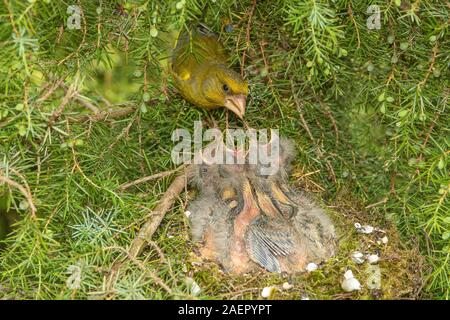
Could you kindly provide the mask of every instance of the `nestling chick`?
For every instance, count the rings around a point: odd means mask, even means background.
[[[337,243],[334,227],[325,212],[306,195],[293,190],[287,182],[289,164],[292,159],[293,148],[288,141],[282,141],[280,145],[279,165],[281,169],[274,175],[266,176],[259,174],[260,165],[211,165],[203,164],[198,166],[194,181],[201,194],[190,204],[188,210],[192,213],[190,220],[193,240],[201,244],[201,254],[204,258],[216,261],[227,271],[235,273],[245,273],[261,267],[271,272],[292,272],[303,271],[309,262],[319,263],[334,255]]]
[[[248,85],[239,74],[229,68],[227,64],[228,57],[223,46],[218,40],[218,36],[203,25],[198,25],[189,32],[185,31],[180,34],[177,40],[175,48],[173,51],[171,65],[171,71],[175,79],[176,85],[184,98],[195,105],[208,109],[213,109],[221,107],[225,107],[242,119],[245,113],[246,102],[246,98],[248,94]]]

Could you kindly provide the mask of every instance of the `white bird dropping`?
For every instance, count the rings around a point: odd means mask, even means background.
[[[379,256],[376,254],[370,254],[372,255],[368,255],[367,258],[368,262],[371,264],[376,264],[379,260]]]
[[[308,272],[312,272],[318,269],[318,268],[317,264],[313,263],[308,263],[308,265],[306,267],[306,271]]]
[[[356,278],[355,279],[351,270],[347,270],[344,275],[344,279],[342,283],[341,282],[342,289],[346,292],[348,292],[357,291],[361,289],[361,285],[359,281]]]
[[[359,228],[359,232],[366,234],[369,234],[373,232],[374,231],[374,227],[373,227],[369,225],[367,225],[363,226],[360,230]]]
[[[365,259],[363,254],[361,252],[357,251],[352,254],[352,258],[353,262],[357,263],[355,264],[360,264],[364,263]]]

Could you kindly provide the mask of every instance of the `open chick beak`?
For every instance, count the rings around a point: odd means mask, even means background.
[[[232,95],[227,97],[224,106],[228,109],[234,113],[242,120],[245,113],[246,101],[246,96],[242,94],[238,94],[240,95]]]

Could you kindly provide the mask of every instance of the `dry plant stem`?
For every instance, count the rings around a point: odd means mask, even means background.
[[[67,76],[67,74],[66,74],[55,83],[52,85],[50,87],[37,101],[37,103],[41,104],[42,103],[48,99],[55,91],[56,90],[62,85],[64,81]]]
[[[425,85],[428,80],[429,77],[433,70],[436,59],[439,49],[438,42],[436,42],[432,50],[432,57],[431,62],[428,69],[424,79],[419,83],[419,86],[422,87]]]
[[[94,114],[98,114],[100,112],[98,108],[91,103],[83,97],[77,94],[75,97],[76,100],[82,105],[86,108],[93,112]]]
[[[149,270],[135,257],[131,256],[130,253],[121,247],[113,246],[115,247],[110,247],[111,249],[115,249],[120,251],[126,254],[127,258],[132,262],[142,271],[147,274],[159,285],[171,295],[173,294],[173,293],[170,287],[160,278],[154,273]]]
[[[348,13],[351,20],[354,25],[356,31],[357,41],[357,49],[361,48],[360,47],[360,36],[358,27],[354,18],[352,7],[349,4],[348,9]]]
[[[148,244],[154,248],[157,252],[160,258],[161,263],[167,264],[169,272],[173,280],[174,279],[176,282],[176,278],[170,263],[165,257],[164,254],[161,249],[157,244],[156,242],[152,241],[148,241]]]
[[[69,122],[84,122],[89,120],[90,121],[96,122],[103,121],[109,119],[114,119],[123,117],[128,115],[136,111],[137,107],[131,106],[133,107],[127,107],[115,109],[108,109],[110,110],[104,112],[100,112],[94,115],[85,115],[73,117],[68,117]]]
[[[155,174],[141,178],[121,185],[118,188],[119,191],[123,191],[128,188],[135,185],[153,180],[162,178],[170,175],[186,167],[186,165],[181,165],[181,166],[173,170],[166,171]]]
[[[128,124],[116,138],[114,142],[108,147],[108,150],[111,150],[115,145],[117,143],[125,136],[126,137],[128,137],[129,133],[130,130],[137,117],[132,117]],[[102,158],[106,150],[101,153]],[[92,122],[89,123],[92,124]]]
[[[252,6],[248,15],[249,15],[246,31],[246,50],[243,51],[241,69],[241,76],[245,75],[244,74],[244,70],[245,66],[246,55],[250,47],[250,34],[251,24],[254,12],[257,4],[257,0],[253,0]]]
[[[134,257],[127,253],[127,257],[145,273],[149,275],[153,280],[171,295],[173,295],[173,293],[171,289],[168,285],[164,283],[164,281],[155,274],[146,268],[145,267],[141,262]]]
[[[311,141],[313,142],[315,141],[305,119],[303,115],[304,112],[301,104],[298,99],[297,95],[295,92],[293,81],[291,79],[291,89],[293,96],[294,101],[300,116],[301,121],[304,128],[306,130]]]
[[[375,207],[381,204],[386,204],[388,200],[388,197],[386,197],[384,198],[380,201],[366,206],[365,209],[369,209],[370,208]]]
[[[52,126],[58,119],[62,114],[66,106],[70,101],[75,94],[76,96],[76,91],[74,85],[71,85],[68,89],[65,96],[64,97],[60,104],[53,112],[49,119],[48,124],[50,126]]]
[[[13,15],[9,7],[9,2],[7,0],[3,0],[4,4],[7,9],[8,13],[8,16],[11,23],[11,25],[15,34],[18,36],[19,36],[19,33],[15,25]]]
[[[151,238],[163,219],[165,215],[171,208],[178,197],[182,192],[192,170],[192,166],[188,166],[185,170],[184,174],[177,176],[166,191],[160,201],[158,205],[152,212],[151,218],[142,226],[137,236],[133,241],[130,247],[129,252],[131,256],[136,257],[140,254],[147,241],[151,240]]]
[[[339,130],[337,126],[337,123],[333,116],[329,107],[323,102],[319,99],[318,100],[318,101],[324,114],[329,118],[331,122],[335,132],[336,140],[336,146],[339,142]]]
[[[17,188],[25,197],[29,205],[31,211],[31,215],[33,219],[36,219],[36,208],[33,202],[31,193],[20,184],[6,177],[2,176],[0,176],[0,184],[5,183],[10,186],[13,187]]]
[[[165,215],[172,207],[175,201],[184,189],[187,182],[191,177],[193,168],[192,166],[186,166],[184,172],[184,173],[177,176],[165,192],[156,208],[152,210],[150,216],[141,228],[138,234],[132,242],[128,251],[127,252],[127,258],[119,260],[113,265],[109,274],[108,288],[110,289],[115,281],[122,266],[126,259],[136,260],[139,255],[146,244],[151,242],[151,238],[163,219]]]

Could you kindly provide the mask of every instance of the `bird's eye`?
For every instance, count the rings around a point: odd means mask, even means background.
[[[226,92],[230,91],[229,90],[229,88],[227,84],[224,84],[223,86],[223,90]]]

